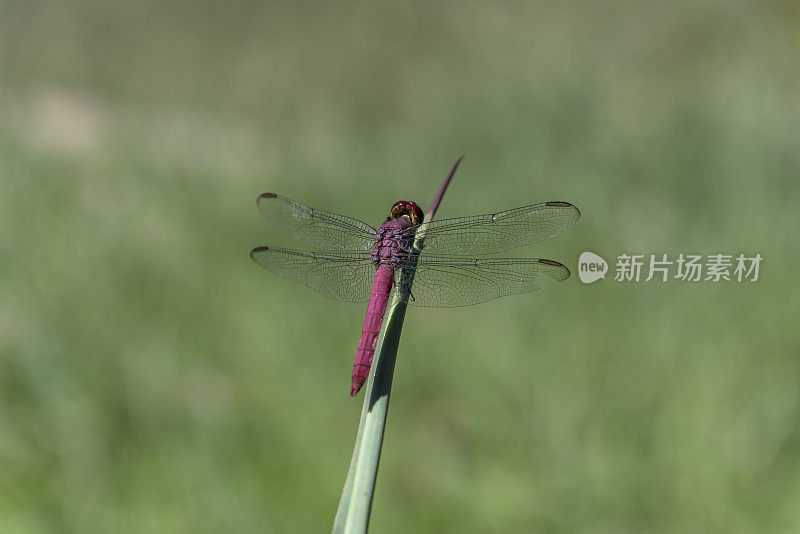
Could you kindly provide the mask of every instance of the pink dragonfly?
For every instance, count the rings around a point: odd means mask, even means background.
[[[353,369],[351,395],[356,395],[368,376],[381,323],[393,288],[411,304],[419,306],[448,307],[472,305],[503,296],[540,290],[543,278],[563,281],[569,277],[570,270],[560,262],[544,259],[516,258],[474,258],[470,256],[489,254],[539,242],[554,236],[573,225],[581,215],[575,205],[560,201],[550,201],[495,213],[423,222],[422,210],[412,201],[399,201],[393,205],[385,222],[377,229],[357,219],[309,207],[273,193],[264,193],[258,197],[258,207],[272,224],[287,234],[323,251],[316,252],[272,247],[258,247],[252,250],[251,257],[256,263],[275,274],[306,286],[331,299],[355,302],[369,302]],[[422,226],[424,233],[423,253],[418,256],[413,249],[415,234]],[[400,280],[412,280],[414,288],[398,288]],[[402,277],[403,270],[414,275]]]

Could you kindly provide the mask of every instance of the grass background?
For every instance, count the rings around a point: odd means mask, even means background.
[[[612,261],[619,253],[760,253],[765,258],[758,283],[623,283],[606,280],[584,287],[575,276],[557,288],[463,309],[410,309],[405,325],[372,520],[373,532],[628,532],[795,532],[800,530],[800,426],[797,248],[800,152],[800,13],[795,2],[403,2],[109,1],[5,1],[0,5],[0,531],[6,533],[73,532],[325,532],[330,528],[352,449],[361,403],[348,398],[349,377],[365,306],[333,302],[260,270],[247,256],[254,245],[298,245],[271,230],[255,208],[255,196],[268,190],[377,224],[398,198],[427,204],[456,156],[467,156],[438,214],[443,217],[489,212],[543,200],[571,200],[584,212],[580,223],[559,238],[514,254],[559,259],[574,268],[579,252],[590,249]]]

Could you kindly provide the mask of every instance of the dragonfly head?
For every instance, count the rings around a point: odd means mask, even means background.
[[[398,219],[404,216],[408,216],[412,225],[417,225],[423,223],[423,213],[420,207],[414,201],[398,201],[391,207],[390,215],[387,219],[387,221],[393,219]]]

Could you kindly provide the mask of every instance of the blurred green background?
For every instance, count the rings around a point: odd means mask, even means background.
[[[800,352],[797,231],[800,220],[800,12],[795,1],[563,2],[258,2],[74,0],[0,2],[0,533],[76,532],[328,532],[352,451],[362,400],[348,397],[351,368],[366,306],[334,302],[259,269],[247,256],[258,245],[300,246],[271,229],[254,206],[257,194],[269,191],[378,224],[394,201],[409,198],[426,206],[456,156],[467,156],[437,216],[444,217],[490,212],[544,200],[571,200],[584,212],[579,224],[558,238],[511,254],[559,259],[574,269],[579,253],[589,249],[612,261],[621,253],[760,253],[764,258],[758,283],[580,283],[576,276],[537,295],[517,296],[463,309],[410,309],[404,329],[371,524],[374,533],[553,532],[797,532],[800,528]]]

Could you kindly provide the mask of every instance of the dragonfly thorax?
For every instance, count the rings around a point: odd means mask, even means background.
[[[394,266],[400,261],[408,256],[408,252],[413,244],[413,232],[408,235],[405,231],[412,226],[410,216],[404,215],[398,218],[389,220],[382,225],[376,234],[376,241],[373,249],[371,255],[372,262],[377,266],[382,264]]]

